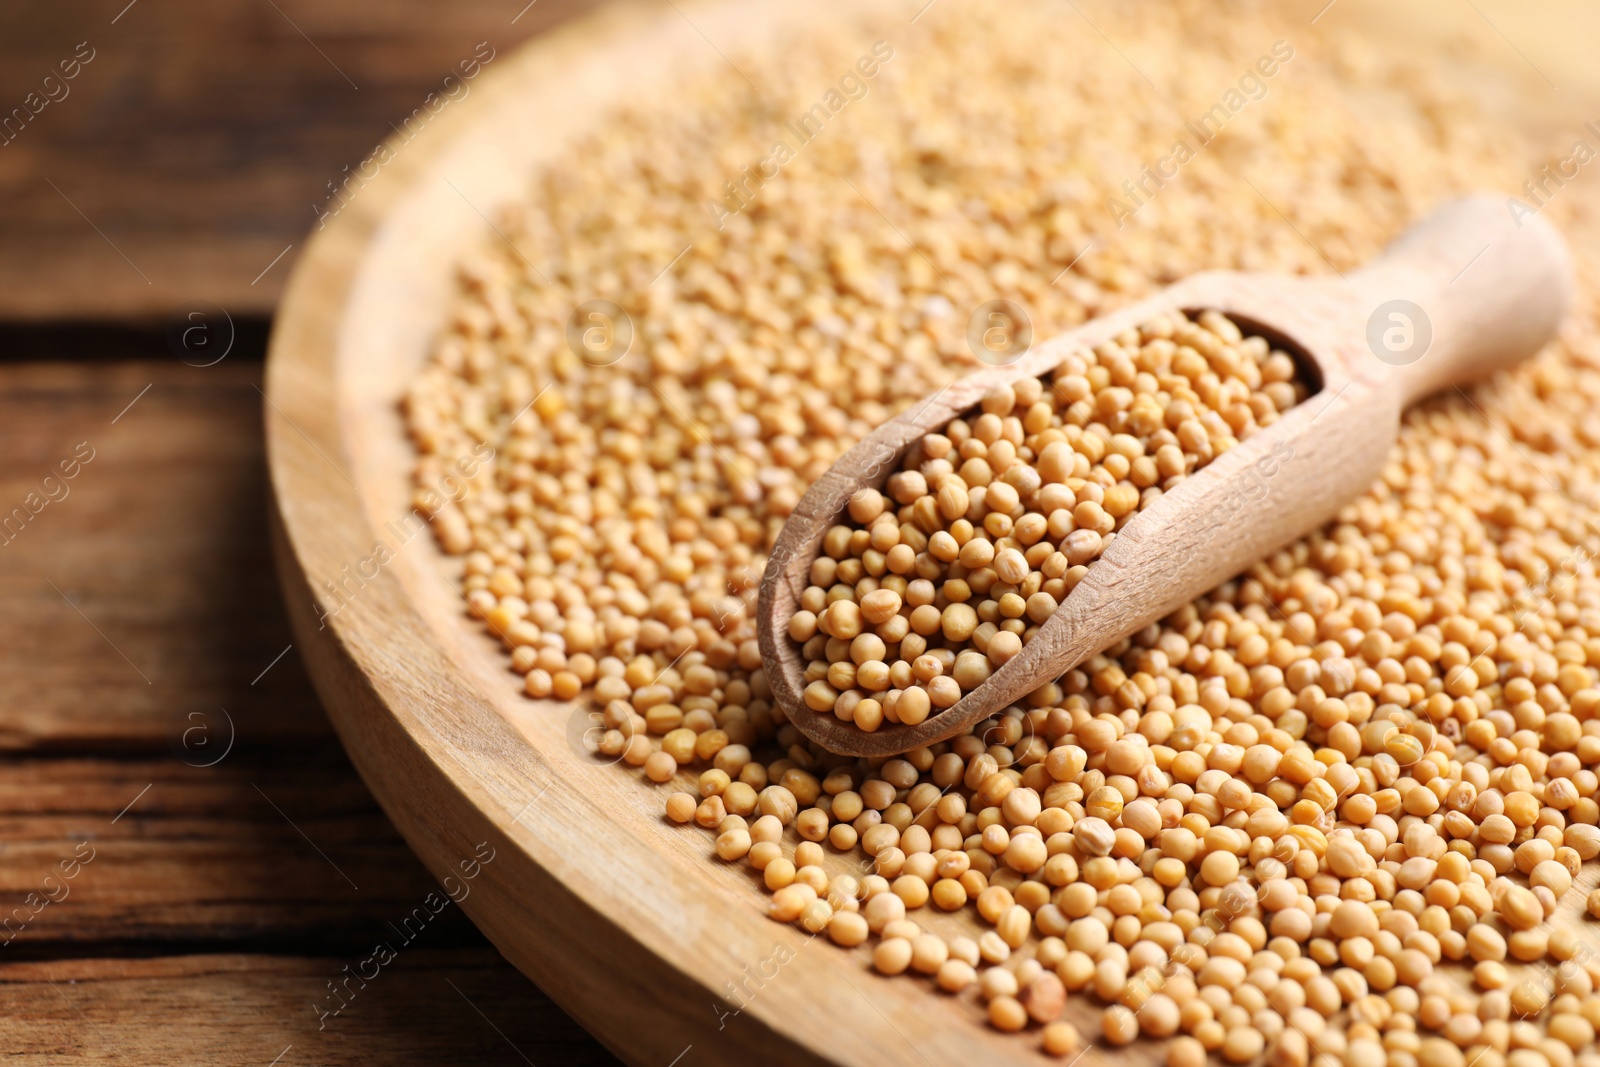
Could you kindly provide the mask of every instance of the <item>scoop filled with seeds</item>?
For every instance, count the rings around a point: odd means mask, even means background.
[[[1145,322],[1135,331],[1070,356],[1047,379],[1029,378],[991,388],[976,411],[918,439],[884,487],[856,489],[847,505],[848,522],[829,527],[787,632],[803,649],[806,706],[872,732],[887,722],[914,726],[953,705],[1022,651],[1131,517],[1198,469],[1227,452],[1308,395],[1290,356],[1212,311],[1191,322],[1182,312]]]
[[[1571,298],[1570,262],[1560,238],[1550,226],[1516,228],[1497,201],[1483,196],[1449,204],[1402,237],[1373,265],[1349,278],[1320,281],[1216,272],[1198,275],[1147,301],[1078,328],[1010,365],[983,370],[934,394],[873,432],[812,486],[783,528],[761,589],[760,640],[776,700],[797,728],[834,751],[855,755],[890,755],[949,737],[1035,692],[1101,649],[1127,637],[1330,517],[1380,474],[1405,404],[1459,381],[1471,380],[1529,356],[1550,340]],[[1503,252],[1479,274],[1464,276],[1459,267],[1496,242]],[[1317,379],[1328,399],[1301,410]],[[1406,329],[1386,334],[1389,314]]]

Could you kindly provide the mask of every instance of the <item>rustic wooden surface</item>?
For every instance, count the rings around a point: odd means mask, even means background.
[[[9,512],[81,441],[95,456],[0,552],[0,744],[0,1010],[10,1062],[28,1063],[281,1064],[615,1062],[495,951],[452,903],[403,944],[393,929],[440,887],[401,841],[343,755],[294,650],[273,662],[291,641],[268,551],[259,364],[248,351],[203,370],[164,360],[0,364],[0,499]],[[368,960],[379,940],[400,946],[395,960],[323,1025],[316,1006],[333,1007],[327,985]],[[160,337],[102,338],[116,354],[160,353]]]
[[[0,152],[0,318],[40,320],[74,317],[163,319],[196,299],[220,304],[236,315],[269,314],[328,192],[325,184],[357,166],[482,41],[503,58],[521,41],[592,5],[593,0],[395,0],[94,0],[71,4],[7,4],[0,8],[0,115],[8,115],[51,74],[86,41],[94,57]],[[294,247],[264,275],[267,266],[291,243]]]
[[[582,0],[463,0],[459,3],[278,0],[94,0],[74,5],[8,5],[0,10],[0,113],[8,113],[81,40],[97,50],[65,101],[50,105],[0,156],[0,361],[0,502],[9,509],[79,440],[101,449],[64,501],[49,505],[21,539],[0,549],[0,745],[0,902],[15,907],[87,838],[97,850],[64,899],[42,910],[0,954],[0,1002],[7,1051],[16,1063],[595,1063],[612,1061],[451,911],[322,1032],[311,1004],[433,885],[343,760],[294,649],[251,685],[289,638],[267,552],[256,360],[288,269],[301,254],[326,182],[360,160],[481,39],[506,56],[517,41],[589,5]],[[1395,12],[1423,23],[1483,17],[1505,35],[1507,64],[1529,64],[1571,94],[1594,76],[1569,5],[1514,9],[1512,0],[1481,0],[1471,11],[1439,1]],[[227,306],[241,340],[232,362],[203,372],[174,365],[165,340],[145,328],[201,301]],[[227,707],[239,731],[234,749],[214,767],[193,767],[217,751],[180,744],[192,713]],[[1359,0],[1343,0],[1325,19],[1352,17]],[[115,424],[110,421],[148,383],[155,387]],[[362,888],[354,891],[318,850]]]
[[[269,553],[259,384],[269,314],[326,196],[325,183],[364,158],[482,40],[503,56],[518,42],[585,7],[581,1],[423,3],[97,0],[83,5],[7,5],[0,13],[0,113],[9,113],[85,40],[95,55],[68,87],[0,151],[0,500],[9,511],[82,441],[96,456],[0,553],[0,827],[0,913],[46,893],[57,897],[13,933],[0,954],[0,1004],[7,1054],[18,1063],[609,1063],[613,1059],[491,948],[453,904],[324,1030],[314,1009],[346,965],[356,966],[437,886],[396,834],[342,754],[303,669],[291,639]],[[199,306],[216,343],[231,326],[236,347],[221,365],[197,368],[213,354],[176,350],[156,325]],[[59,867],[87,843],[94,855],[63,888]]]
[[[339,975],[335,960],[216,952],[131,959],[80,959],[0,964],[0,1001],[6,1014],[6,1049],[10,1062],[26,1064],[275,1065],[313,1064],[336,1067],[372,1064],[583,1064],[612,1061],[582,1032],[548,1005],[529,1004],[526,981],[484,947],[457,949],[412,948],[396,960],[321,1029],[311,1002],[326,981]],[[559,1033],[547,1024],[560,1017]]]
[[[1222,271],[1194,275],[1139,303],[1102,316],[1032,349],[1015,363],[982,369],[932,393],[868,435],[812,485],[782,528],[758,608],[759,637],[775,699],[799,730],[838,753],[884,757],[947,739],[1003,709],[1326,522],[1377,479],[1397,434],[1402,408],[1446,386],[1467,384],[1529,357],[1551,340],[1574,299],[1573,263],[1560,234],[1543,218],[1521,228],[1509,218],[1499,197],[1481,196],[1452,201],[1410,228],[1376,261],[1349,277],[1300,278]],[[973,408],[994,388],[1050,373],[1072,352],[1088,350],[1159,316],[1186,310],[1215,309],[1289,348],[1320,385],[1320,392],[1132,517],[1021,652],[954,705],[914,725],[888,724],[871,734],[803,703],[805,665],[788,629],[827,531],[842,519],[854,492],[882,485],[917,440]],[[1369,317],[1386,304],[1403,298],[1429,319],[1432,340],[1418,361],[1396,366],[1379,359],[1366,338]]]

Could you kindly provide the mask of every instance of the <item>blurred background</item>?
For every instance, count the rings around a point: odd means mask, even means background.
[[[597,0],[464,0],[446,5],[430,0],[304,2],[300,0],[110,0],[92,3],[5,5],[0,16],[0,199],[0,318],[13,322],[160,320],[189,299],[207,298],[243,319],[270,317],[296,250],[258,277],[287,245],[303,242],[342,167],[354,167],[481,42],[501,52],[592,7]],[[24,124],[13,113],[32,93],[46,103]],[[80,53],[81,72],[67,81],[58,65]]]
[[[269,556],[258,386],[273,309],[336,181],[362,160],[467,57],[503,54],[595,6],[578,0],[100,0],[0,6],[0,506],[30,500],[62,455],[83,461],[61,497],[48,492],[25,533],[0,539],[0,1013],[11,1063],[604,1063],[610,1056],[496,953],[454,906],[443,911],[398,961],[369,983],[348,976],[434,886],[348,765],[293,650]],[[1600,25],[1596,4],[1437,0],[1393,10],[1362,0],[1305,0],[1307,19],[1371,18],[1436,49],[1463,26],[1503,41],[1505,66],[1548,86],[1561,128],[1600,117],[1597,71],[1584,54]]]

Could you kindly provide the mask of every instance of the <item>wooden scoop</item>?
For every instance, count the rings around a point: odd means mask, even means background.
[[[1573,298],[1572,268],[1564,243],[1553,227],[1539,216],[1514,222],[1500,197],[1484,195],[1451,202],[1402,235],[1374,262],[1350,276],[1290,277],[1217,271],[1193,275],[1146,300],[1102,317],[1033,348],[1011,364],[980,370],[935,393],[878,428],[843,456],[803,497],[780,534],[761,586],[758,613],[760,647],[777,704],[803,733],[838,754],[887,756],[950,738],[1060,676],[1090,656],[1153,623],[1277,549],[1320,526],[1376,480],[1398,434],[1401,410],[1423,396],[1486,376],[1529,357],[1551,339]],[[808,708],[802,701],[804,662],[787,629],[827,529],[838,522],[856,489],[882,486],[915,441],[968,411],[994,386],[1049,373],[1071,352],[1095,346],[1164,313],[1215,309],[1294,356],[1316,393],[1134,515],[1020,653],[957,703],[914,726],[886,723],[874,733]]]

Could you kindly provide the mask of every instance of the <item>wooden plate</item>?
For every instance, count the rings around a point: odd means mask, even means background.
[[[455,582],[460,563],[446,559],[409,512],[411,451],[396,406],[441,324],[458,255],[489,237],[494,206],[521,194],[536,166],[561,154],[616,102],[653,91],[681,64],[722,63],[700,32],[723,49],[807,15],[808,7],[725,4],[685,7],[626,4],[492,61],[466,98],[445,107],[413,142],[391,142],[392,157],[312,242],[293,275],[274,333],[267,375],[266,432],[279,519],[275,542],[298,645],[353,762],[408,842],[435,875],[467,890],[463,908],[509,959],[623,1059],[652,1066],[745,1062],[919,1065],[1037,1058],[1037,1038],[1002,1036],[983,1026],[979,1002],[937,994],[927,979],[884,979],[870,971],[868,950],[846,951],[764,918],[765,893],[747,866],[720,864],[705,830],[668,824],[661,813],[667,791],[586,752],[587,706],[527,699],[501,650],[465,612]]]
[[[565,155],[615,104],[664,90],[678,68],[726,63],[717,53],[816,16],[809,4],[671,3],[623,4],[491,62],[466,97],[443,106],[413,140],[390,142],[390,158],[314,239],[291,280],[272,340],[265,416],[277,515],[275,545],[299,647],[355,765],[413,849],[509,959],[626,1061],[656,1067],[724,1063],[920,1065],[1040,1061],[1036,1035],[1006,1036],[986,1028],[975,992],[947,998],[922,978],[883,979],[870,971],[868,950],[845,951],[764,918],[765,894],[748,867],[717,862],[707,832],[667,824],[661,813],[666,790],[590,756],[582,743],[587,705],[528,700],[497,644],[466,616],[455,584],[460,562],[445,559],[409,510],[411,452],[396,406],[442,323],[459,254],[494,236],[488,221],[497,205],[521,196],[537,166]],[[1086,1034],[1098,1033],[1098,1008],[1086,997],[1073,997],[1066,1016]],[[917,917],[942,933],[977,932],[969,913]],[[1140,1042],[1118,1058],[1157,1063],[1160,1046]],[[886,14],[904,26],[925,2],[912,0]],[[1113,1055],[1095,1047],[1088,1062]],[[857,861],[833,856],[840,871]]]

